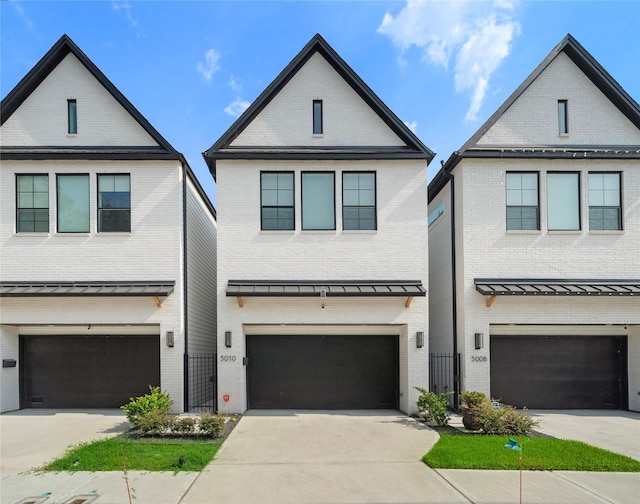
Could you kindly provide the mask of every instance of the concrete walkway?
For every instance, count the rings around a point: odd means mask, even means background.
[[[126,426],[120,412],[105,412],[102,418],[95,412],[52,412],[38,416],[31,411],[0,415],[2,432],[0,502],[11,504],[29,501],[47,504],[81,501],[103,504],[128,503],[127,482],[138,504],[285,503],[386,503],[390,504],[433,503],[513,503],[519,501],[519,472],[513,471],[433,470],[422,463],[421,458],[437,440],[436,432],[398,412],[250,412],[242,418],[219,452],[217,458],[200,473],[161,473],[129,472],[126,480],[123,472],[36,473],[24,471],[48,461],[53,457],[38,455],[38,443],[45,454],[59,444],[59,455],[81,435],[86,440],[118,432]],[[640,473],[591,473],[559,471],[557,472],[523,472],[523,503],[581,503],[637,504],[640,493]],[[61,424],[87,429],[77,434]],[[83,425],[93,423],[93,429]]]

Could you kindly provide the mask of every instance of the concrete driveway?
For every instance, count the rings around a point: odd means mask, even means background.
[[[215,461],[202,472],[182,500],[180,504],[200,504],[204,502],[245,503],[324,503],[331,502],[376,503],[425,502],[425,496],[429,496],[431,502],[460,502],[461,495],[444,479],[421,462],[421,458],[435,443],[438,437],[435,431],[396,411],[313,411],[276,411],[262,412],[253,410],[247,413],[224,444]]]
[[[536,430],[560,439],[568,439],[581,441],[597,447],[621,454],[640,460],[640,413],[634,412],[614,410],[528,410],[531,415],[541,423]]]
[[[41,466],[64,453],[68,448],[81,442],[86,442],[112,436],[130,429],[132,425],[127,421],[125,413],[120,410],[72,410],[26,409],[0,415],[0,468],[1,472],[12,471],[24,471]]]

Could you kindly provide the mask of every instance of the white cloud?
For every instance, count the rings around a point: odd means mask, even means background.
[[[422,59],[424,63],[437,65],[449,69],[449,63],[453,61],[455,76],[455,88],[457,92],[470,91],[471,103],[466,115],[466,120],[475,120],[489,88],[491,76],[502,61],[510,52],[512,39],[519,34],[519,23],[513,20],[514,2],[499,0],[491,2],[469,1],[407,0],[406,4],[396,16],[386,13],[378,29],[379,33],[389,36],[400,49],[402,54],[399,58],[403,66],[407,64],[404,54],[410,47],[414,46],[422,50]]]
[[[14,8],[18,15],[22,18],[24,22],[30,29],[34,29],[35,25],[22,6],[16,2],[11,2]]]
[[[228,84],[234,93],[241,93],[242,91],[242,86],[240,82],[232,75],[229,78]]]
[[[417,121],[413,121],[409,122],[405,121],[404,124],[415,134],[417,129],[418,123]]]
[[[242,98],[237,98],[236,100],[227,106],[224,110],[227,114],[234,117],[238,117],[250,106],[250,102],[240,99]]]
[[[211,82],[212,78],[214,74],[219,68],[218,63],[221,57],[220,53],[214,49],[209,49],[205,54],[205,63],[199,62],[197,64],[197,68],[198,72],[202,75],[207,82]]]
[[[123,2],[112,2],[112,8],[117,12],[121,12],[124,16],[128,23],[133,27],[137,27],[139,24],[137,20],[133,17],[131,4],[127,1]]]

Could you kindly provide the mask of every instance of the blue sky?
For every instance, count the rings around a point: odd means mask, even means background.
[[[429,180],[451,153],[460,147],[485,121],[567,33],[571,33],[636,100],[640,102],[640,1],[433,1],[181,1],[11,1],[0,1],[0,93],[3,98],[62,35],[66,33],[176,149],[184,154],[215,205],[215,186],[200,153],[210,147],[315,34],[319,32],[387,105],[438,155],[428,168]]]

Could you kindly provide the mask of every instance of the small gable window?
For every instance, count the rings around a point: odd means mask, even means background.
[[[559,135],[568,135],[568,104],[567,100],[558,100],[558,131]]]
[[[313,135],[319,135],[323,134],[323,104],[322,100],[313,100]]]
[[[67,100],[68,122],[68,134],[77,134],[77,101],[74,99]]]

